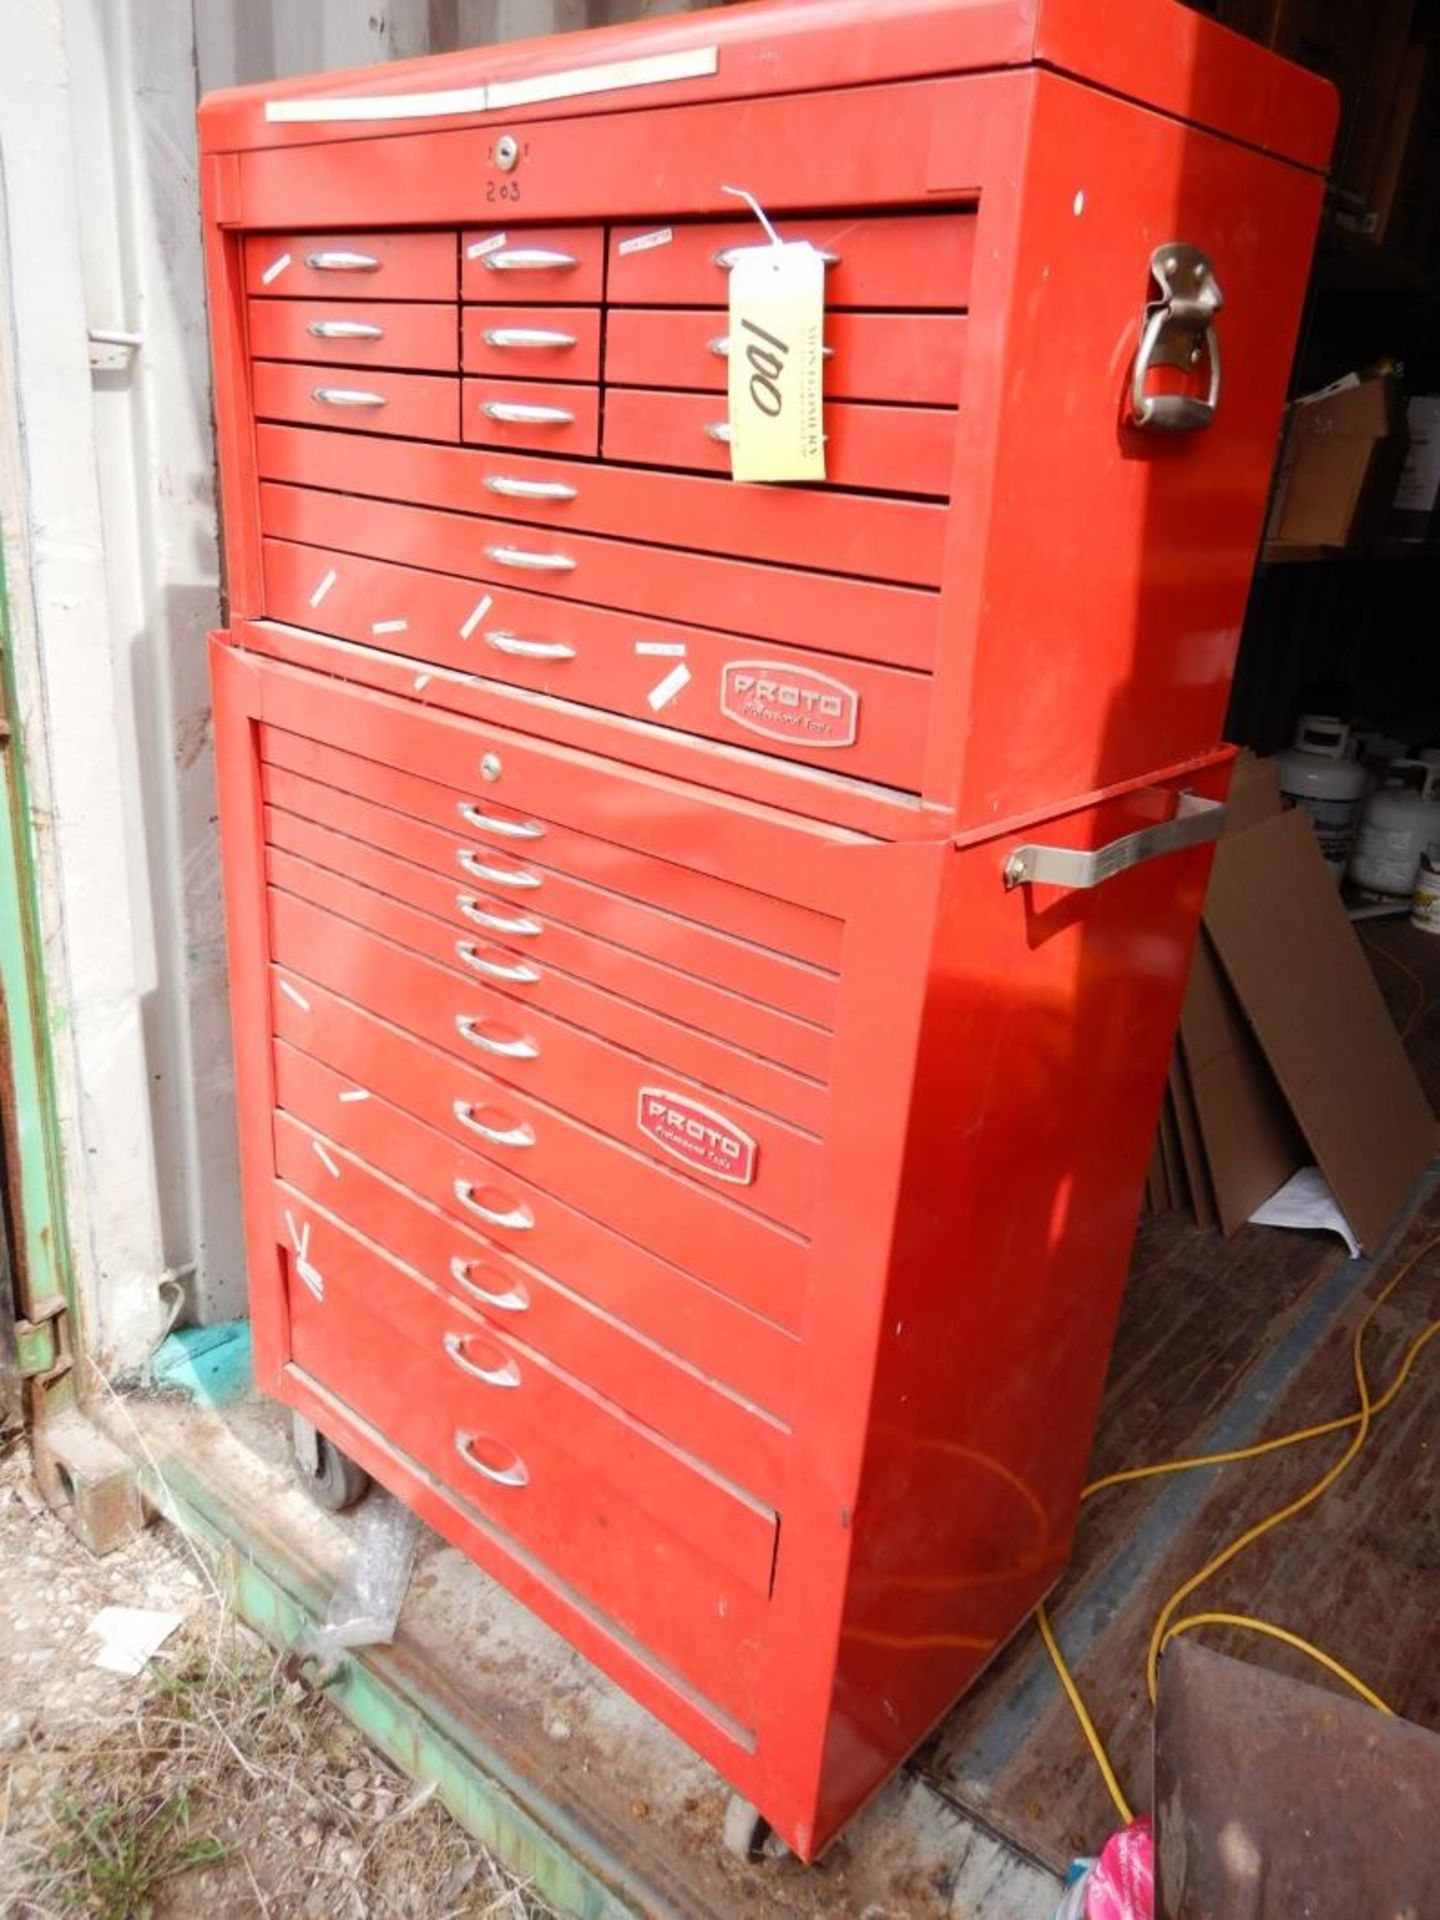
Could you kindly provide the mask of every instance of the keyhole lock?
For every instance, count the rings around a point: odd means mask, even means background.
[[[503,173],[514,171],[520,156],[520,148],[518,140],[513,135],[503,134],[496,140],[494,151],[495,163]]]
[[[488,783],[493,783],[500,777],[502,770],[502,764],[500,756],[493,752],[487,752],[480,761],[480,770],[482,778]]]

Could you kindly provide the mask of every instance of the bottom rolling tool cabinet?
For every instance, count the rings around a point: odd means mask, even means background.
[[[1227,756],[1005,836],[887,841],[267,657],[260,629],[215,639],[213,666],[258,1377],[679,1731],[808,1859],[874,1791],[1032,1608],[1064,1565],[1134,1220],[1134,1207],[1203,890]]]

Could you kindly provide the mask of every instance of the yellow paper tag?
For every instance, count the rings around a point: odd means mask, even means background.
[[[807,241],[742,249],[735,253],[729,288],[728,398],[732,478],[739,480],[781,481],[825,479],[822,413],[822,350],[825,266],[822,256]]]

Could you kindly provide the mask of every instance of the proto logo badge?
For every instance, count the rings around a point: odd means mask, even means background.
[[[725,1116],[683,1095],[659,1088],[643,1087],[639,1091],[637,1122],[641,1131],[665,1152],[696,1171],[733,1184],[750,1184],[754,1178],[758,1143]]]
[[[740,726],[766,736],[818,748],[844,748],[855,744],[858,726],[859,696],[854,689],[824,674],[774,662],[749,660],[729,662],[723,669],[721,703],[723,712]]]

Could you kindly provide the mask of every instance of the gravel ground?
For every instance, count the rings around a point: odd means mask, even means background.
[[[104,1560],[95,1560],[48,1510],[34,1490],[26,1447],[12,1440],[0,1458],[0,1916],[5,1920],[174,1920],[267,1917],[271,1920],[523,1920],[549,1911],[503,1872],[433,1798],[392,1769],[327,1701],[284,1675],[270,1650],[230,1615],[199,1553],[162,1521]],[[100,1642],[89,1630],[98,1610],[111,1604],[181,1613],[183,1622],[137,1677],[122,1676],[93,1664]]]

